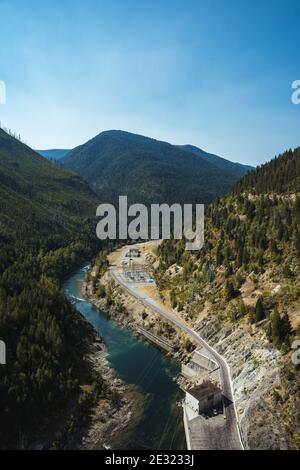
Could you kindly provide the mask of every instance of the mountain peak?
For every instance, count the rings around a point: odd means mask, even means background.
[[[188,148],[175,145],[148,137],[121,130],[108,130],[102,132],[84,144],[77,147],[68,153],[61,161],[66,168],[78,173],[91,183],[102,199],[114,202],[119,194],[127,194],[130,202],[160,203],[164,202],[171,203],[175,202],[184,203],[209,203],[217,197],[226,193],[237,178],[246,173],[249,169],[216,156],[207,157],[211,155],[191,146]]]

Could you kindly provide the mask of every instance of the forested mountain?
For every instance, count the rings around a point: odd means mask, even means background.
[[[292,343],[300,333],[300,188],[299,183],[300,153],[298,149],[283,154],[242,178],[233,188],[229,195],[218,200],[207,208],[205,224],[205,244],[203,249],[197,253],[184,251],[184,241],[164,241],[159,250],[161,264],[155,275],[164,297],[169,297],[171,304],[186,318],[194,324],[201,324],[200,319],[213,323],[223,330],[229,322],[228,332],[239,326],[250,332],[254,342],[265,338],[270,347],[280,352],[280,386],[273,386],[270,394],[263,397],[270,405],[272,412],[280,424],[283,434],[291,448],[300,448],[300,396],[299,367],[291,361]],[[171,277],[169,268],[177,264],[178,275]],[[256,366],[257,374],[262,363],[258,362]],[[178,267],[183,267],[182,273]]]
[[[195,146],[191,145],[185,145],[179,147],[193,153],[208,162],[216,166],[216,167],[229,173],[237,178],[241,177],[253,169],[251,166],[238,163],[232,162],[216,155],[207,152]]]
[[[237,178],[237,173],[231,171],[231,164],[228,169],[215,164],[207,158],[203,158],[183,148],[160,141],[122,131],[107,131],[100,134],[86,143],[72,150],[66,157],[61,160],[65,167],[79,174],[92,184],[102,200],[115,202],[118,195],[128,195],[129,201],[145,203],[207,203],[213,200],[218,196],[226,193]]]
[[[98,199],[86,182],[78,176],[56,167],[29,148],[0,129],[0,191],[1,195],[0,204],[0,236],[27,237],[42,233],[51,237],[57,233],[63,234],[65,230],[75,229],[78,219],[89,217],[94,214]]]
[[[40,154],[42,156],[50,160],[59,160],[66,156],[70,151],[69,149],[51,149],[47,150],[36,150],[36,152]]]
[[[254,194],[275,193],[285,193],[289,194],[298,193],[300,189],[300,148],[293,150],[295,151],[290,150],[275,158],[270,162],[258,167],[256,170],[246,175],[238,181],[234,188],[234,193],[251,192]]]
[[[85,339],[91,330],[60,291],[60,280],[77,265],[92,256],[100,247],[94,236],[95,228],[94,216],[98,198],[80,177],[58,168],[17,140],[0,130],[0,339],[5,342],[7,350],[7,365],[0,365],[0,448],[18,448],[29,446],[51,428],[51,420],[65,409],[70,398],[79,394],[81,380],[88,384],[92,379],[89,375],[89,369],[84,359]]]

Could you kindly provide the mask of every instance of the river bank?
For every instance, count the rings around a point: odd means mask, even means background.
[[[127,431],[139,421],[142,408],[141,404],[142,398],[138,390],[122,381],[108,360],[108,351],[103,337],[86,317],[78,306],[84,300],[79,297],[79,289],[73,285],[73,280],[78,278],[80,286],[84,278],[86,270],[82,268],[71,275],[64,281],[63,288],[66,296],[76,309],[78,317],[78,325],[83,325],[86,332],[82,349],[84,367],[80,374],[79,389],[64,407],[41,432],[39,436],[34,436],[29,446],[33,449],[65,450],[72,449],[80,450],[97,449],[105,449],[109,447],[107,443],[112,441],[121,433]]]
[[[174,328],[168,323],[162,320],[160,316],[145,306],[139,301],[116,285],[108,270],[99,280],[99,284],[104,287],[105,291],[100,298],[93,290],[93,280],[94,274],[92,271],[90,281],[85,281],[82,286],[81,295],[91,303],[96,308],[104,312],[122,327],[132,331],[134,335],[144,341],[148,341],[147,337],[141,333],[142,330],[149,331],[151,334],[160,338],[172,346],[172,351],[164,352],[170,357],[180,362],[187,362],[190,355],[190,343],[186,334],[179,330]]]
[[[127,426],[118,429],[119,415],[111,412],[110,419],[111,425],[101,427],[107,437],[106,441],[101,443],[114,449],[185,449],[185,439],[182,418],[182,408],[177,406],[181,396],[181,392],[173,380],[179,373],[178,363],[167,356],[157,348],[139,339],[129,331],[107,315],[99,303],[95,308],[95,302],[82,293],[85,289],[84,285],[85,275],[82,271],[74,275],[64,287],[67,295],[74,302],[77,309],[102,337],[105,344],[105,353],[99,351],[99,356],[92,352],[92,360],[102,367],[108,368],[106,373],[102,368],[102,373],[107,374],[107,382],[114,381],[120,392],[124,386],[128,398],[134,405],[134,413],[129,414],[126,403],[124,403],[121,420],[127,420]],[[98,415],[101,411],[101,406],[94,412],[96,423],[91,422],[89,429],[85,434],[82,448],[99,448],[96,437],[99,430],[97,423]],[[110,375],[112,370],[115,371],[114,377]]]
[[[123,286],[122,281],[117,275],[121,273],[122,265],[126,251],[126,248],[118,252],[117,258],[110,269],[103,274],[99,276],[99,265],[94,267],[87,277],[87,281],[83,286],[83,294],[99,307],[105,308],[109,316],[117,317],[119,323],[135,331],[139,334],[142,327],[146,332],[164,339],[173,346],[172,355],[184,363],[188,361],[196,346],[202,343],[197,340],[192,344],[190,331],[180,327],[180,323],[177,315],[171,311],[170,316],[165,316],[159,312],[166,307],[166,303],[157,290],[156,286],[152,283],[134,283],[135,290],[132,295],[131,287]],[[221,448],[232,449],[240,448],[240,443],[236,428],[232,426],[233,419],[227,408],[228,419],[218,421],[214,420],[207,423],[202,417],[196,418],[197,424],[190,416],[189,420],[193,422],[193,428],[186,426],[186,439],[193,442],[190,448],[197,449],[217,449]],[[184,390],[190,385],[190,379],[182,375],[176,380]],[[204,374],[200,375],[191,380],[204,380]],[[220,381],[220,376],[216,373],[213,380]],[[148,255],[143,253],[140,263]],[[204,437],[201,441],[197,438],[200,434]],[[181,421],[183,421],[183,413],[181,409]],[[228,390],[226,396],[232,397]],[[214,436],[218,433],[217,440]]]
[[[227,360],[231,371],[233,393],[235,400],[237,415],[239,421],[244,443],[247,449],[284,449],[288,448],[285,431],[273,407],[272,396],[274,388],[280,384],[279,353],[268,345],[264,336],[246,326],[238,325],[233,325],[228,321],[221,321],[220,314],[209,315],[207,308],[201,312],[196,321],[193,316],[189,317],[186,304],[180,314],[189,325],[193,328]],[[146,302],[137,299],[115,283],[111,270],[121,273],[122,264],[127,263],[123,253],[119,250],[110,255],[109,260],[112,268],[100,277],[97,273],[97,269],[93,269],[87,283],[83,285],[83,295],[87,296],[94,305],[105,310],[110,318],[114,318],[120,325],[132,330],[139,336],[141,327],[165,339],[174,346],[172,355],[182,362],[187,361],[190,354],[191,345],[187,337],[168,324],[164,322],[160,316],[145,307]],[[152,286],[139,288],[139,298],[150,297],[158,302],[158,295]],[[164,306],[168,306],[168,296],[163,292],[160,299]],[[145,246],[141,244],[141,250],[144,258],[149,259],[149,254],[144,253]],[[268,433],[264,433],[267,427]]]
[[[102,377],[110,389],[111,399],[104,398],[100,398],[91,410],[89,425],[83,430],[81,440],[78,444],[78,448],[83,450],[104,449],[111,447],[111,442],[117,438],[120,433],[127,431],[139,421],[141,412],[141,397],[137,390],[127,385],[117,376],[116,371],[112,368],[107,359],[107,352],[105,344],[95,330],[94,335],[95,340],[90,345],[88,357],[91,367],[95,373]]]
[[[107,359],[107,349],[103,339],[96,330],[79,311],[82,318],[89,326],[89,333],[86,339],[86,347],[85,358],[89,376],[93,377],[94,383],[80,384],[81,392],[71,402],[65,412],[54,424],[49,431],[49,436],[54,435],[54,439],[42,447],[54,450],[100,450],[110,448],[109,444],[121,433],[127,431],[138,422],[141,412],[141,397],[137,390],[127,385],[119,378]],[[95,384],[101,383],[101,392],[97,394]],[[86,377],[86,370],[82,374]],[[41,448],[39,444],[34,448]]]

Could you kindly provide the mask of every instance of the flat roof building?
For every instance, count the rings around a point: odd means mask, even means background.
[[[221,404],[222,400],[222,392],[220,388],[214,383],[207,379],[206,381],[187,390],[186,391],[185,404],[198,414],[200,414],[213,408],[217,407]]]

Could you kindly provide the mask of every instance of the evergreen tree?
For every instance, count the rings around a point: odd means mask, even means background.
[[[238,249],[237,262],[238,267],[241,267],[243,265],[244,259],[244,245],[240,244]]]
[[[255,308],[254,317],[255,322],[258,322],[264,319],[265,317],[265,310],[262,299],[263,298],[259,297],[256,304]]]
[[[216,265],[218,266],[222,265],[222,263],[224,259],[224,257],[222,251],[222,247],[219,243],[217,247],[216,258]]]
[[[291,270],[289,265],[287,264],[286,264],[283,269],[283,273],[284,277],[291,279],[293,276],[293,272]]]
[[[295,239],[294,243],[297,256],[298,257],[300,257],[300,233],[298,230],[295,235]]]
[[[270,244],[270,249],[272,253],[277,254],[278,252],[278,247],[275,239],[271,239]]]
[[[280,338],[282,342],[289,342],[289,337],[292,331],[291,324],[288,316],[287,313],[284,313],[281,319]]]
[[[281,336],[280,332],[281,326],[281,322],[280,315],[277,309],[275,309],[271,316],[271,336],[273,344],[277,347],[280,343],[281,342],[280,338]]]
[[[235,296],[235,290],[232,282],[228,280],[226,281],[225,290],[225,297],[227,301],[228,301],[234,298]]]

